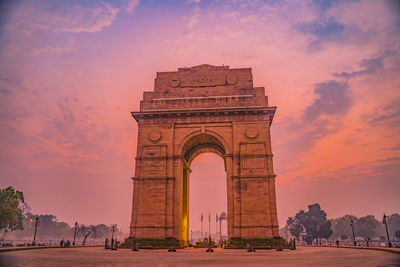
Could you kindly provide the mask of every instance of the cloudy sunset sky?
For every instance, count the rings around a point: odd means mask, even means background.
[[[54,214],[60,220],[72,224],[76,220],[84,224],[116,223],[127,232],[129,224],[132,201],[132,180],[137,139],[137,125],[129,112],[138,110],[143,91],[152,91],[157,71],[175,71],[181,67],[203,64],[228,65],[232,68],[252,67],[254,86],[264,86],[271,106],[278,106],[271,130],[280,228],[286,219],[310,204],[318,202],[331,218],[349,214],[360,216],[372,214],[378,217],[400,211],[400,5],[398,1],[331,1],[193,0],[189,1],[137,0],[131,1],[23,0],[17,1],[2,1],[0,5],[0,187],[12,186],[22,191],[33,213]],[[226,209],[226,187],[222,159],[203,154],[192,164],[191,213],[215,209],[220,212]],[[206,198],[204,192],[216,193]]]

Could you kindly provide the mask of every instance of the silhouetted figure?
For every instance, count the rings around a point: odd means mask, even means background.
[[[338,248],[340,243],[339,241],[340,240],[336,240],[336,244]]]
[[[248,252],[255,252],[254,244],[253,240],[249,245],[249,243],[247,244],[248,248]]]
[[[118,248],[118,242],[116,238],[113,243],[115,244],[111,247],[111,250],[117,250]]]
[[[139,251],[138,248],[138,244],[135,238],[135,236],[132,241],[132,251]]]
[[[60,247],[63,247],[64,245],[64,240],[61,240],[60,245]]]
[[[206,252],[214,252],[214,251],[211,246],[211,236],[209,236],[208,243],[208,250],[207,248]]]

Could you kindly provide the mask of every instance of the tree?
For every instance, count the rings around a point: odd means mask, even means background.
[[[359,219],[355,216],[351,215],[345,215],[345,216],[330,220],[332,224],[332,229],[333,233],[332,234],[332,238],[337,239],[341,238],[340,239],[344,240],[351,236],[352,239],[352,234],[351,221],[352,219],[354,223],[355,222]],[[341,237],[346,235],[346,238]]]
[[[12,230],[23,229],[23,208],[22,206],[24,202],[24,197],[22,191],[17,191],[12,187],[8,187],[8,188],[0,190],[0,229],[8,230],[8,229]]]
[[[74,230],[67,223],[63,222],[58,222],[56,216],[52,215],[37,215],[29,213],[26,213],[23,220],[24,230],[22,231],[18,231],[13,233],[14,238],[21,240],[26,239],[31,239],[34,234],[36,217],[39,217],[39,221],[40,223],[38,227],[37,237],[42,240],[46,239],[53,240],[58,240],[62,238],[72,238]]]
[[[287,226],[286,226],[288,230],[289,230],[292,235],[296,237],[296,239],[299,239],[300,235],[304,230],[303,226],[298,219],[294,219],[291,217],[289,217],[287,221]]]
[[[99,239],[101,239],[108,236],[109,235],[111,235],[111,231],[112,231],[110,227],[109,227],[104,224],[99,224],[95,226],[96,228],[96,237]]]
[[[390,236],[390,238],[394,237],[396,232],[399,231],[400,231],[400,215],[396,213],[387,217],[388,227],[389,232]]]
[[[395,238],[400,239],[400,230],[399,230],[395,232]]]
[[[93,238],[97,238],[97,227],[93,225],[87,226],[86,226],[82,224],[81,226],[80,224],[77,234],[84,237],[82,244],[83,245],[85,245],[86,241],[90,234]]]
[[[384,231],[383,224],[376,220],[373,215],[368,215],[358,219],[354,224],[355,234],[357,236],[365,238],[369,237],[372,238],[376,237],[380,235],[384,235]]]
[[[316,203],[308,206],[308,211],[306,212],[302,210],[296,214],[294,219],[290,217],[287,222],[290,230],[293,235],[299,236],[302,231],[305,230],[307,234],[306,239],[307,244],[311,244],[314,239],[325,238],[329,238],[332,234],[331,226],[331,222],[327,220],[325,211],[321,209],[319,204]]]

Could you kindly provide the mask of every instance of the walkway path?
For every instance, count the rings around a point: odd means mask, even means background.
[[[295,251],[285,250],[281,252],[273,250],[266,251],[259,250],[254,253],[249,253],[243,250],[228,250],[218,249],[213,253],[205,253],[203,249],[187,249],[179,250],[175,253],[170,253],[165,250],[142,250],[138,252],[133,252],[127,249],[121,249],[117,251],[105,250],[99,247],[93,247],[89,248],[68,248],[15,251],[0,253],[0,266],[76,266],[80,265],[91,266],[150,266],[202,266],[207,265],[230,266],[276,266],[280,265],[301,266],[400,266],[400,255],[381,251],[350,249],[341,249],[326,247],[300,247]]]

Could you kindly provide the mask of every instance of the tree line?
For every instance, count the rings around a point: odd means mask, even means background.
[[[31,241],[34,235],[36,219],[38,218],[37,240],[49,242],[49,240],[58,241],[63,239],[72,241],[75,230],[75,225],[71,226],[65,222],[59,222],[55,215],[44,215],[32,214],[27,204],[25,203],[23,193],[14,189],[12,186],[4,189],[0,189],[0,239],[6,240]],[[114,228],[110,225],[101,224],[91,225],[77,224],[76,235],[77,244],[85,243],[88,240],[103,240],[107,237],[110,238],[114,230],[114,237],[122,239],[124,235],[119,228]]]
[[[354,226],[355,236],[359,238],[370,239],[378,238],[384,241],[386,240],[385,227],[383,223],[379,221],[371,215],[364,216],[359,218],[352,215],[347,215],[334,219],[328,220],[326,212],[322,210],[319,204],[313,204],[308,206],[308,211],[301,210],[293,217],[288,218],[284,230],[300,240],[300,238],[310,244],[321,239],[345,240],[352,239],[352,231]],[[71,226],[64,222],[58,222],[54,215],[36,215],[31,213],[27,204],[25,203],[23,193],[11,187],[3,189],[0,189],[0,232],[2,235],[0,239],[17,240],[31,240],[34,234],[36,219],[38,218],[39,224],[37,234],[37,240],[72,240],[75,230],[75,226]],[[90,225],[77,225],[76,238],[84,244],[88,240],[103,240],[113,234],[117,238],[122,239],[124,235],[119,229],[104,224]],[[391,240],[398,238],[400,241],[400,214],[393,214],[387,217],[387,224]]]
[[[355,237],[365,239],[363,240],[379,239],[383,241],[387,240],[385,226],[382,222],[377,220],[373,215],[368,215],[363,217],[359,217],[352,215],[347,215],[334,219],[328,220],[326,212],[322,210],[319,204],[313,204],[308,206],[308,211],[301,210],[293,217],[288,217],[284,230],[287,231],[298,240],[302,239],[309,244],[317,242],[321,239],[342,240],[353,240],[353,227]],[[389,232],[389,236],[391,240],[400,239],[400,215],[396,213],[391,215],[387,216],[387,224]]]

